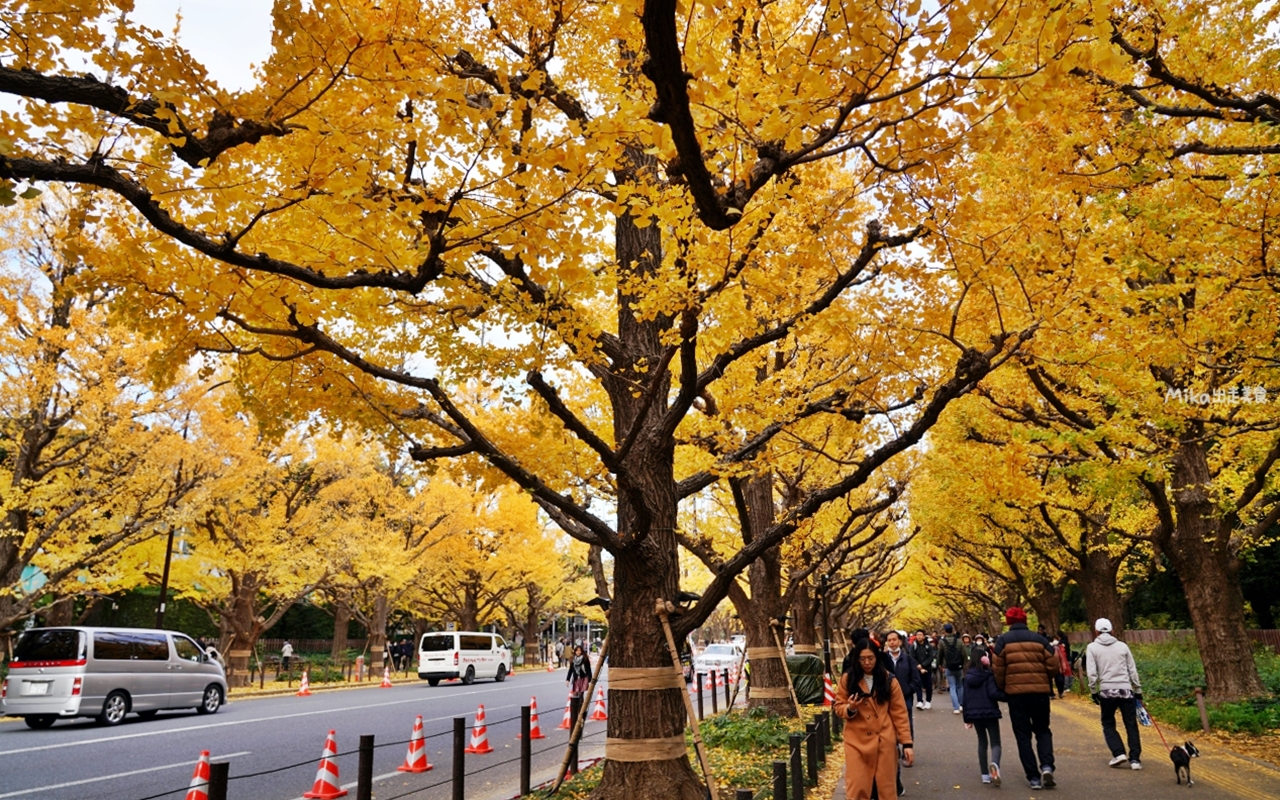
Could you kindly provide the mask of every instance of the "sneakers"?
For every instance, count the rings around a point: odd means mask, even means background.
[[[992,776],[987,774],[981,774],[981,782],[984,784],[992,784]]]
[[[989,772],[991,780],[991,785],[998,788],[1001,784],[1001,778],[999,764],[993,762],[989,764]]]
[[[923,701],[917,701],[915,704],[915,708],[923,711],[924,705]]]
[[[1051,789],[1055,787],[1056,783],[1053,769],[1050,767],[1042,767],[1041,772],[1041,781],[1045,789]]]
[[[1113,757],[1109,762],[1108,766],[1115,768],[1123,767],[1129,760],[1125,754],[1121,754]]]
[[[923,705],[923,709],[926,710],[930,710],[931,708],[931,701],[925,701]]]
[[[958,707],[957,709],[953,709],[953,714],[958,715],[962,713],[960,709]]]
[[[1034,779],[1029,781],[1029,786],[1031,790],[1042,790],[1044,787],[1042,783],[1039,779]]]
[[[1134,760],[1129,763],[1130,769],[1136,771],[1142,769],[1142,765],[1140,761]]]

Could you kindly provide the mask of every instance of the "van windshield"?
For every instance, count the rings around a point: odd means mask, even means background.
[[[45,629],[26,631],[18,642],[14,655],[14,661],[55,661],[76,660],[81,657],[81,635],[79,631],[66,629]]]
[[[454,639],[454,635],[425,635],[422,640],[420,651],[431,652],[450,651],[455,649]]]

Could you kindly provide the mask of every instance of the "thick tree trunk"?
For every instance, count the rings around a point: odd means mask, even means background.
[[[817,615],[818,603],[814,598],[811,585],[806,581],[793,588],[791,599],[791,616],[796,653],[815,652],[821,655],[821,642],[818,635]]]
[[[1259,677],[1246,627],[1242,594],[1239,582],[1239,562],[1231,549],[1230,532],[1223,529],[1225,521],[1207,489],[1211,481],[1207,457],[1202,442],[1188,437],[1180,446],[1174,463],[1173,494],[1177,514],[1175,527],[1162,546],[1183,585],[1205,673],[1208,695],[1218,702],[1262,695],[1267,693]]]
[[[1072,575],[1082,594],[1088,623],[1092,627],[1097,619],[1106,618],[1112,622],[1114,635],[1120,636],[1124,629],[1124,606],[1117,588],[1117,575],[1120,561],[1111,558],[1104,550],[1093,548],[1086,553],[1084,569]]]
[[[386,631],[389,612],[389,602],[385,592],[379,592],[376,597],[372,616],[368,630],[368,641],[371,664],[380,669],[386,665]]]
[[[334,620],[333,636],[330,657],[336,664],[345,658],[348,647],[348,633],[352,616],[351,608],[344,599],[335,600],[333,608]]]
[[[1062,597],[1064,592],[1062,587],[1047,581],[1041,581],[1032,586],[1033,594],[1028,599],[1029,604],[1035,612],[1038,619],[1038,624],[1044,626],[1050,637],[1058,630],[1060,619],[1060,609]]]
[[[249,661],[261,627],[257,626],[256,603],[260,582],[251,574],[240,577],[232,574],[232,593],[230,607],[222,615],[220,629],[224,657],[226,664],[228,685],[233,688],[246,686],[250,684]]]
[[[672,321],[664,316],[638,318],[626,279],[652,272],[662,261],[661,225],[651,224],[639,229],[628,214],[615,220],[615,256],[621,272],[617,337],[621,352],[609,369],[598,372],[611,401],[615,442],[623,442],[634,429],[638,433],[627,459],[627,470],[618,476],[617,530],[621,545],[614,549],[614,601],[610,615],[610,666],[626,668],[673,667],[663,627],[655,611],[658,601],[669,601],[678,594],[680,569],[675,531],[678,523],[674,471],[674,443],[670,437],[652,435],[660,430],[670,383],[669,375],[651,373],[652,366],[660,362],[665,345],[661,337]],[[658,760],[626,761],[609,756],[606,744],[606,760],[600,784],[591,796],[593,800],[703,800],[706,792],[682,746],[678,757]],[[613,740],[666,739],[683,742],[686,714],[683,684],[679,689],[628,691],[609,688],[608,738]],[[633,150],[634,164],[654,161],[650,157]],[[677,644],[688,631],[674,619]],[[655,401],[650,404],[636,387],[649,387]]]

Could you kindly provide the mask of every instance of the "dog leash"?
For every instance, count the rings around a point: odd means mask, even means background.
[[[1160,737],[1162,742],[1168,751],[1171,753],[1172,749],[1168,744],[1160,728],[1153,717],[1145,706],[1145,705],[1139,702],[1139,708],[1146,712],[1149,719]]]

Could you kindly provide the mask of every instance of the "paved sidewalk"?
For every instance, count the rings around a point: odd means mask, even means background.
[[[998,796],[1052,800],[1111,798],[1115,800],[1164,800],[1191,796],[1197,800],[1274,800],[1280,797],[1280,767],[1251,759],[1209,744],[1197,744],[1203,756],[1192,761],[1193,793],[1184,795],[1176,784],[1172,764],[1154,728],[1142,728],[1143,771],[1108,768],[1109,752],[1104,745],[1096,707],[1069,695],[1062,701],[1054,700],[1052,720],[1057,782],[1056,789],[1031,792],[1022,771],[1006,710],[1001,729],[1003,786],[998,789],[981,784],[977,758],[977,734],[965,729],[959,715],[938,704],[930,711],[915,710],[916,767],[902,770],[907,798],[943,797],[960,799]],[[842,781],[834,794],[834,800],[845,800]]]

